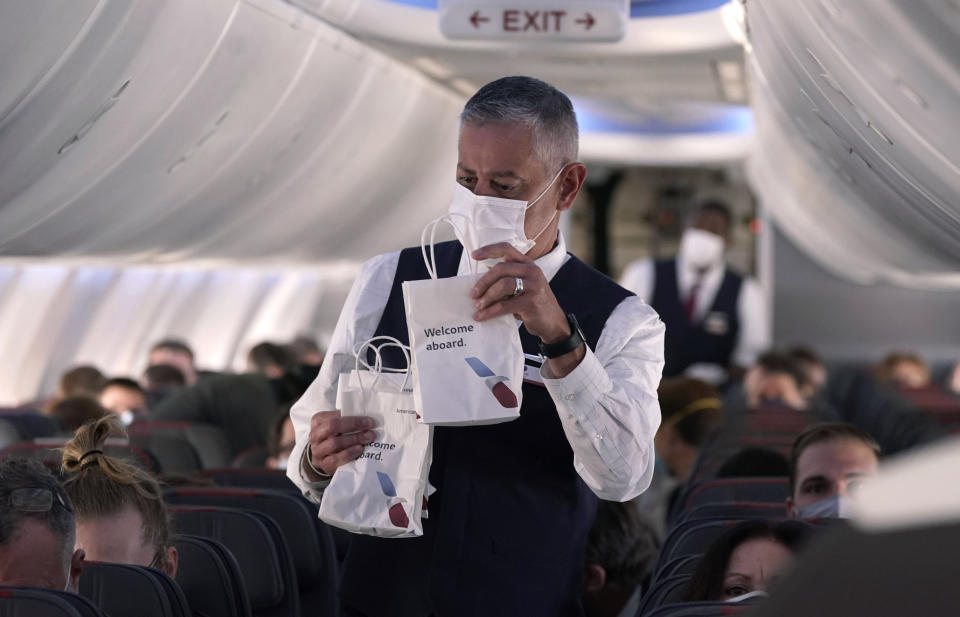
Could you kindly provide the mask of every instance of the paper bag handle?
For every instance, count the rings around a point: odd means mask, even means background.
[[[386,336],[376,336],[362,343],[355,351],[355,368],[361,392],[365,390],[362,380],[360,368],[361,364],[376,375],[371,388],[375,386],[384,370],[382,366],[382,358],[380,354],[380,350],[387,347],[397,347],[403,352],[406,362],[405,378],[400,387],[399,392],[403,392],[409,383],[411,362],[410,353],[410,348],[394,337]],[[370,367],[368,363],[362,359],[364,350],[369,347],[375,354],[374,367]],[[387,341],[375,346],[376,341]],[[395,369],[387,369],[387,371],[401,372]]]
[[[447,223],[453,228],[468,254],[472,252],[476,247],[468,246],[468,237],[454,221],[454,217],[462,218],[467,227],[472,224],[466,216],[456,213],[448,213],[427,223],[421,234],[421,249],[425,265],[431,279],[437,279],[435,251],[435,239],[438,226],[443,223]],[[467,261],[470,274],[476,274],[478,266],[475,260],[468,257]],[[429,238],[430,256],[427,255],[427,236],[429,230]]]

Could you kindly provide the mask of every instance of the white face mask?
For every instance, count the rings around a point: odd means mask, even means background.
[[[459,238],[461,243],[474,249],[497,243],[507,242],[520,252],[525,254],[535,246],[537,240],[556,218],[557,210],[542,229],[531,240],[526,237],[524,225],[526,211],[538,202],[555,183],[566,167],[564,165],[547,186],[530,202],[510,199],[476,195],[460,183],[456,183],[453,199],[448,210],[449,214],[464,218],[468,224],[461,226],[466,228],[461,232],[469,234],[468,238]]]
[[[705,269],[722,261],[725,247],[723,238],[713,233],[698,229],[691,228],[685,230],[681,238],[680,253],[681,258],[696,269]]]
[[[808,519],[825,518],[850,518],[850,498],[844,495],[833,495],[835,496],[818,501],[796,509],[798,518]]]

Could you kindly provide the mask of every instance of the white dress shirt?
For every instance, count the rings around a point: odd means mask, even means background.
[[[554,402],[566,436],[574,452],[574,467],[586,484],[603,500],[624,501],[634,498],[649,486],[653,474],[654,450],[653,438],[661,421],[657,390],[664,363],[663,347],[665,327],[653,309],[636,297],[629,297],[617,306],[605,324],[595,350],[588,349],[580,365],[564,378],[554,379],[546,362],[541,369],[541,377]],[[304,395],[290,410],[297,444],[291,454],[288,476],[311,499],[318,501],[325,483],[311,483],[302,478],[299,462],[305,453],[312,416],[317,412],[335,409],[338,374],[354,369],[356,346],[374,335],[388,299],[399,259],[399,252],[376,256],[364,264],[346,300],[319,375]],[[535,261],[549,281],[569,258],[561,234],[557,244],[551,252]],[[464,251],[458,273],[466,275],[468,255]]]
[[[760,354],[770,348],[769,315],[761,289],[755,279],[744,277],[737,304],[739,331],[732,359],[733,364],[744,367],[750,367]],[[653,259],[644,259],[629,264],[621,277],[621,285],[635,293],[647,302],[651,302],[655,284],[655,269]],[[721,262],[712,266],[702,275],[694,309],[694,319],[701,320],[712,306],[724,276],[726,265]],[[677,259],[677,281],[681,305],[685,302],[699,274],[679,255]]]

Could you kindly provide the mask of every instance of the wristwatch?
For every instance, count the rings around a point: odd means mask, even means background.
[[[541,355],[548,359],[559,357],[575,350],[585,343],[585,338],[574,314],[569,312],[566,316],[572,333],[570,337],[556,343],[548,344],[539,339],[539,348]]]

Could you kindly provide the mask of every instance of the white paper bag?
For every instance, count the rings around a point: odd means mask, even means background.
[[[432,456],[432,428],[418,422],[413,394],[408,387],[408,372],[390,373],[381,370],[378,351],[377,360],[371,370],[358,370],[340,375],[336,404],[342,416],[367,415],[375,419],[375,441],[365,447],[360,458],[338,468],[323,493],[319,512],[321,520],[329,524],[355,533],[394,538],[419,536],[423,534],[422,513],[426,503],[429,469]],[[359,357],[372,342],[368,341],[358,351],[358,365],[365,364]],[[394,338],[389,345],[401,345]]]
[[[413,367],[413,388],[417,408],[426,424],[457,426],[499,423],[518,418],[522,401],[523,353],[516,320],[509,314],[481,322],[473,321],[475,300],[470,297],[470,290],[481,276],[476,271],[476,261],[469,259],[474,271],[469,275],[438,279],[434,259],[426,257],[427,232],[431,230],[430,245],[432,254],[436,224],[449,221],[445,216],[427,225],[422,238],[422,248],[430,279],[403,282],[402,286]]]

